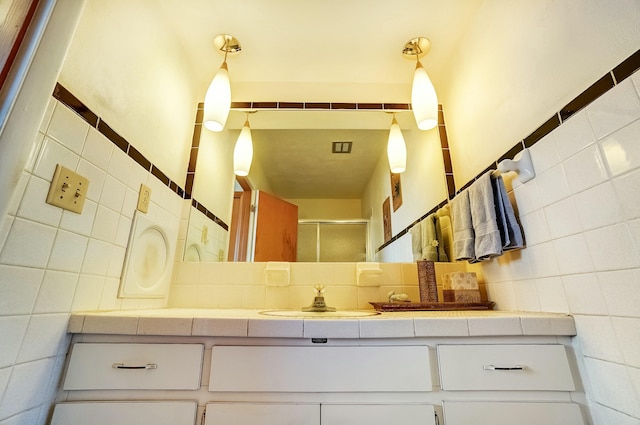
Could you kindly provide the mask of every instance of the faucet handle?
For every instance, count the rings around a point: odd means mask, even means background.
[[[322,295],[325,291],[324,285],[320,284],[318,284],[314,286],[315,291],[317,296],[322,296]]]

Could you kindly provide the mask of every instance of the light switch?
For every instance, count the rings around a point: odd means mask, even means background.
[[[46,201],[49,204],[80,214],[82,211],[88,188],[89,183],[88,179],[61,165],[57,164]]]
[[[137,209],[138,210],[143,213],[147,213],[149,207],[151,196],[151,189],[147,186],[141,183],[139,194]]]

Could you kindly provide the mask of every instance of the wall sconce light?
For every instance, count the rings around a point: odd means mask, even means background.
[[[406,58],[412,59],[414,56],[417,60],[413,81],[411,99],[412,108],[417,125],[420,130],[428,130],[437,126],[438,120],[438,102],[436,93],[433,85],[426,71],[420,62],[419,58],[427,54],[430,49],[430,39],[423,37],[417,37],[406,43],[401,54]]]
[[[228,116],[231,104],[231,92],[227,65],[226,61],[228,54],[240,53],[241,49],[239,41],[232,36],[227,34],[219,34],[214,39],[214,44],[219,51],[224,52],[224,59],[222,64],[213,79],[208,89],[205,97],[203,123],[206,128],[215,132],[219,132],[223,130]]]
[[[247,117],[235,145],[234,152],[234,174],[240,176],[248,176],[252,162],[253,152],[252,137],[248,118],[250,112],[247,112]]]
[[[407,154],[405,142],[401,131],[395,116],[394,113],[390,129],[387,150],[388,157],[391,173],[403,173],[406,169],[406,158]]]

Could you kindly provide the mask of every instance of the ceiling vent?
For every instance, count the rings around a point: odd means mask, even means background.
[[[334,141],[332,144],[332,153],[345,154],[351,153],[352,145],[353,141]]]

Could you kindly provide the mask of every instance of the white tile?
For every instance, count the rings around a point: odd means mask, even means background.
[[[175,308],[181,307],[188,308],[197,305],[198,285],[184,285],[178,286],[172,285],[170,289],[169,304],[170,307]]]
[[[294,338],[303,338],[303,319],[250,319],[248,321],[248,337],[271,337]],[[280,288],[268,288],[271,289],[282,289]]]
[[[613,180],[613,186],[616,196],[618,209],[622,210],[623,217],[628,220],[638,218],[640,217],[640,196],[638,196],[638,189],[640,186],[640,170],[635,170]]]
[[[355,263],[334,263],[335,277],[335,282],[340,285],[356,285],[356,268]]]
[[[126,191],[126,186],[111,176],[106,176],[99,203],[112,210],[119,212],[122,208]]]
[[[636,169],[640,167],[640,147],[637,142],[640,132],[640,120],[638,120],[617,131],[601,141],[600,144],[610,172],[614,176]]]
[[[360,338],[384,338],[415,337],[415,332],[413,319],[407,318],[390,319],[388,318],[383,319],[371,318],[372,319],[359,320],[360,326]]]
[[[562,167],[572,194],[580,192],[588,188],[604,182],[608,178],[607,171],[597,145],[592,145],[577,154],[563,162]]]
[[[602,294],[609,311],[617,316],[623,316],[640,318],[640,269],[632,269],[630,270],[624,270],[598,273],[598,279],[602,288]]]
[[[599,139],[626,125],[640,117],[640,98],[635,90],[631,79],[627,79],[610,90],[590,104],[587,108],[587,112],[595,134],[597,139]]]
[[[638,405],[633,386],[625,366],[587,357],[584,362],[588,372],[589,378],[594,384],[591,386],[592,390],[589,396],[592,401],[612,408],[629,415],[635,415],[637,410]]]
[[[531,279],[534,275],[533,271],[527,250],[513,250],[507,252],[500,257],[497,262],[499,267],[508,268],[511,276],[514,280]],[[502,263],[504,259],[506,262]]]
[[[88,200],[98,202],[101,196],[106,176],[106,173],[102,170],[84,159],[80,159],[78,166],[77,172],[88,179],[89,183],[86,198]]]
[[[559,158],[555,146],[555,134],[552,132],[541,139],[530,148],[530,152],[536,174],[540,174],[559,164]]]
[[[578,234],[554,240],[552,243],[561,275],[571,274],[584,273],[590,272],[594,269],[591,252],[583,234]]]
[[[585,235],[591,256],[597,271],[631,268],[640,266],[640,258],[636,249],[627,225],[622,224],[601,228],[585,233]]]
[[[419,337],[446,336],[448,337],[455,336],[469,336],[468,322],[466,318],[452,317],[440,317],[438,318],[414,318],[414,324],[415,336]]]
[[[120,310],[122,306],[122,299],[118,298],[118,293],[120,285],[120,277],[106,277],[104,283],[103,290],[100,299],[99,310]]]
[[[585,230],[589,230],[600,227],[621,222],[623,218],[623,214],[615,192],[613,184],[609,181],[586,190],[574,196],[579,213],[580,220],[583,225]]]
[[[134,335],[137,333],[139,317],[133,315],[131,316],[119,316],[109,317],[95,316],[90,314],[85,316],[82,331],[86,333],[120,334],[123,335]]]
[[[254,285],[244,286],[242,293],[242,308],[251,309],[261,309],[265,308],[266,304],[266,289],[264,286]]]
[[[542,277],[559,275],[560,271],[556,254],[554,251],[553,244],[550,242],[540,244],[527,248],[526,247],[534,277]]]
[[[544,208],[544,214],[549,231],[549,236],[554,239],[582,232],[583,229],[575,203],[572,197],[568,197],[552,204]]]
[[[55,228],[29,221],[16,218],[13,223],[2,252],[0,254],[0,263],[44,268],[47,262],[54,240],[56,232]]]
[[[618,341],[625,363],[630,366],[637,368],[640,368],[640,318],[631,318],[611,317],[612,328],[617,336]]]
[[[132,163],[132,165],[129,176],[130,175],[129,179],[124,182],[131,188],[138,192],[141,184],[145,184],[151,175],[149,171],[143,168],[138,164],[129,159]]]
[[[6,316],[4,317],[0,317],[0,335],[2,335],[2,344],[0,344],[0,368],[6,367],[14,364],[29,322],[29,316]]]
[[[240,337],[246,337],[248,332],[248,318],[203,318],[195,317],[193,320],[193,335],[204,336],[217,336]]]
[[[570,311],[572,314],[593,315],[604,315],[608,314],[607,307],[603,300],[603,296],[604,292],[596,275],[592,273],[586,274],[569,275],[561,277]]]
[[[45,274],[33,309],[34,313],[49,313],[68,312],[70,311],[79,275],[75,273],[64,272],[48,270]]]
[[[470,336],[508,335],[521,335],[523,333],[519,317],[482,317],[480,318],[473,318],[473,320],[469,320],[469,330]]]
[[[87,248],[81,271],[84,273],[105,276],[107,272],[111,254],[112,245],[95,239],[90,239]]]
[[[22,201],[23,196],[28,183],[32,175],[24,170],[21,174],[12,194],[7,213],[15,216],[20,205]]]
[[[502,282],[500,283],[490,283],[486,284],[488,299],[496,304],[494,308],[500,310],[517,310],[517,305],[514,294],[512,282]]]
[[[34,174],[48,181],[52,180],[57,164],[60,164],[68,169],[75,170],[79,161],[79,156],[49,137],[45,137],[44,141],[34,168]]]
[[[553,132],[555,136],[556,149],[561,160],[564,160],[590,145],[594,143],[595,137],[585,109],[573,115]]]
[[[109,175],[116,177],[122,182],[127,184],[131,177],[131,172],[134,162],[127,154],[117,147],[114,147],[107,170]],[[137,182],[137,185],[133,186],[137,191],[141,182]]]
[[[42,120],[40,124],[39,131],[45,134],[47,130],[55,107],[57,103],[58,102],[54,99],[56,98],[51,97],[48,103],[43,116]]]
[[[130,235],[132,223],[132,219],[127,217],[123,215],[120,215],[119,221],[114,243],[118,246],[123,247],[127,246]]]
[[[640,368],[630,367],[632,366],[627,366],[627,371],[630,377],[633,386],[635,390],[636,399],[640,398]],[[637,406],[635,417],[640,419],[640,403]]]
[[[537,292],[537,288],[534,280],[523,280],[513,282],[513,292],[515,296],[519,311],[533,311],[535,312],[540,311],[540,306]]]
[[[119,223],[120,215],[113,210],[98,204],[98,206],[91,235],[91,237],[109,243],[114,243],[117,234]]]
[[[111,251],[111,256],[108,267],[107,272],[107,277],[115,277],[119,278],[121,276],[126,253],[126,249],[124,247],[120,247],[114,246]]]
[[[69,314],[41,314],[31,316],[29,324],[18,355],[17,362],[22,363],[41,359],[54,356],[57,354],[61,343],[66,335]]]
[[[14,366],[12,374],[0,407],[0,418],[6,418],[31,409],[38,406],[44,402],[53,367],[55,363],[55,359],[45,359],[37,361],[26,363]]]
[[[32,175],[28,183],[17,212],[17,216],[51,226],[58,226],[63,210],[60,208],[46,203],[47,196],[49,191],[50,183],[43,179]]]
[[[12,225],[14,220],[14,217],[8,215],[4,217],[4,218],[0,223],[0,252],[1,252],[8,236]]]
[[[262,284],[264,281],[264,263],[249,263],[223,262],[221,275],[218,275],[219,283],[240,284]],[[203,274],[206,274],[206,269],[207,265],[204,264],[200,267],[205,267],[205,269],[201,269],[200,280],[204,278]],[[219,270],[215,265],[213,270]],[[216,279],[214,276],[213,278],[214,282]]]
[[[30,151],[26,162],[24,168],[25,171],[32,172],[43,145],[45,136],[42,132],[38,132],[35,137],[31,145]]]
[[[514,187],[513,192],[515,196],[518,214],[521,216],[526,215],[541,208],[541,203],[539,190],[536,178],[524,184]]]
[[[88,238],[84,236],[62,230],[58,230],[48,264],[49,269],[73,272],[80,272],[86,252],[88,242]]]
[[[625,414],[597,403],[591,403],[589,407],[594,420],[593,424],[602,425],[612,424],[619,425],[640,425],[640,419],[631,417],[631,416]]]
[[[637,250],[640,251],[640,219],[638,219],[631,221],[627,222],[627,225],[631,234],[631,236],[634,242],[634,244]]]
[[[563,335],[572,336],[576,335],[576,330],[574,321],[572,317],[568,316],[560,318],[555,318],[529,317],[525,316],[521,318],[521,323],[524,335]]]
[[[177,285],[195,285],[200,283],[199,278],[201,263],[191,262],[177,262],[174,266],[172,284]]]
[[[597,316],[575,315],[574,318],[576,324],[577,334],[576,338],[581,347],[582,353],[586,356],[597,358],[603,360],[615,362],[623,362],[623,356],[610,317],[604,316]]]
[[[98,309],[105,280],[104,276],[84,275],[80,275],[76,288],[72,304],[72,311],[94,311]]]
[[[305,319],[303,326],[304,338],[359,338],[360,334],[360,330],[358,320],[338,320],[316,319]]]
[[[123,215],[129,218],[133,218],[133,215],[137,208],[138,194],[139,193],[128,187],[127,187],[121,211]]]
[[[87,137],[82,154],[83,157],[94,165],[101,169],[106,171],[108,168],[112,153],[115,148],[112,142],[103,135],[95,128],[90,128]]]
[[[2,399],[6,388],[8,384],[12,370],[11,366],[4,368],[0,368],[0,403]]]
[[[551,238],[544,212],[541,208],[528,214],[520,216],[520,221],[527,246],[529,246],[548,241]]]
[[[546,206],[563,199],[570,195],[569,187],[562,168],[559,164],[543,173],[536,175],[536,179],[539,193],[539,198],[541,206]]]
[[[565,295],[563,283],[560,277],[551,277],[549,278],[536,279],[535,284],[537,289],[537,293],[541,311],[559,313],[568,313],[569,311],[568,303]]]
[[[23,314],[30,314],[32,310],[44,275],[44,271],[39,269],[19,267],[0,265],[0,315],[5,316]]]
[[[81,154],[86,137],[90,126],[77,114],[59,102],[55,108],[47,131],[47,135],[55,139],[77,154]]]
[[[311,286],[318,284],[329,285],[334,284],[335,272],[333,263],[309,263],[295,262],[291,264],[290,276],[292,286],[298,285]]]
[[[97,210],[97,204],[93,201],[89,200],[85,200],[82,213],[80,214],[69,211],[63,211],[60,223],[60,229],[70,231],[85,236],[90,236]]]

